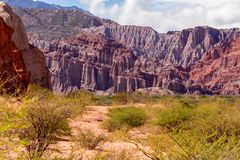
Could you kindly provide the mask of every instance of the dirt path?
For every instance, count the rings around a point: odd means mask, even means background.
[[[78,128],[82,128],[80,129],[85,130],[89,129],[93,131],[97,134],[103,134],[106,136],[108,135],[108,131],[102,128],[102,122],[106,120],[107,118],[107,114],[110,108],[111,107],[101,106],[88,106],[82,116],[80,116],[70,122],[70,125],[73,130],[73,134],[76,134]]]
[[[63,157],[68,158],[72,155],[74,150],[75,158],[73,159],[78,159],[83,158],[84,160],[88,160],[99,152],[120,154],[124,154],[123,151],[126,154],[130,155],[130,153],[135,156],[133,157],[135,158],[131,157],[131,159],[146,160],[148,160],[143,154],[139,152],[133,144],[119,140],[108,140],[101,144],[101,149],[100,151],[98,147],[96,150],[89,150],[82,148],[77,147],[75,143],[69,138],[66,138],[70,140],[65,141],[61,141],[54,145],[54,148],[58,148],[59,151],[61,151],[59,156]],[[70,121],[70,127],[72,128],[72,132],[73,136],[78,134],[79,132],[79,127],[82,131],[89,130],[93,131],[96,135],[100,135],[101,134],[108,138],[108,137],[112,135],[105,129],[103,129],[102,125],[104,121],[108,118],[107,115],[111,107],[101,106],[88,106],[87,108],[86,106],[86,111],[80,116]]]

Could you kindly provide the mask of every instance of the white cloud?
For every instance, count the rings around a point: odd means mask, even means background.
[[[121,3],[116,3],[111,5],[107,5],[108,0],[80,0],[80,2],[88,5],[90,12],[98,16],[112,19],[123,25],[134,25],[151,26],[156,30],[160,32],[165,32],[171,30],[180,30],[185,28],[197,26],[202,25],[206,25],[221,28],[240,27],[240,13],[238,10],[240,7],[240,0],[125,0]]]

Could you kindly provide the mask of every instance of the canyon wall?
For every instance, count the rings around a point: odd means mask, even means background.
[[[89,14],[76,10],[65,10],[25,9],[15,8],[14,11],[21,16],[26,27],[30,43],[43,51],[46,61],[46,65],[50,72],[51,76],[51,80],[50,85],[55,92],[66,93],[81,89],[85,89],[93,91],[103,91],[108,93],[125,91],[129,92],[143,90],[157,90],[161,93],[174,94],[239,94],[238,78],[238,73],[239,55],[237,46],[240,33],[238,29],[217,29],[205,26],[186,29],[179,31],[170,31],[167,33],[159,33],[149,27],[131,26],[122,26],[110,20],[105,20]],[[32,63],[31,66],[35,63],[28,58],[25,62]],[[40,65],[44,62],[36,62]],[[40,68],[35,65],[36,69]]]

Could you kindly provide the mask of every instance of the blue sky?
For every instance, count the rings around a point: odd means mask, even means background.
[[[99,17],[111,19],[123,25],[133,25],[150,26],[156,30],[160,32],[166,32],[170,30],[181,30],[185,28],[199,26],[210,26],[218,28],[223,28],[240,27],[240,14],[239,10],[240,6],[240,0],[41,0],[48,3],[53,3],[65,6],[70,6],[75,5],[88,11]]]

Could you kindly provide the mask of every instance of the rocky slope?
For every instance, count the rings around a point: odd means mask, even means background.
[[[92,15],[87,14],[84,12],[77,10],[51,10],[45,9],[17,8],[12,9],[17,15],[21,17],[26,27],[30,43],[39,48],[43,50],[48,49],[50,41],[69,36],[74,35],[83,28],[88,28],[93,27],[100,26],[106,23],[116,23],[109,20],[102,19]]]
[[[31,43],[43,50],[45,54],[47,66],[52,74],[51,85],[56,92],[68,92],[80,89],[99,90],[108,92],[131,91],[147,88],[152,88],[172,94],[176,93],[185,94],[238,94],[238,91],[234,90],[238,83],[239,78],[232,68],[236,67],[238,63],[237,53],[233,57],[231,48],[231,44],[236,41],[240,34],[239,29],[231,29],[221,30],[209,27],[198,27],[186,29],[182,31],[171,31],[167,33],[158,33],[149,27],[129,26],[121,26],[112,21],[106,20],[74,10],[56,10],[30,9],[20,9],[16,8],[14,11],[21,16],[28,31]],[[208,54],[216,56],[217,55],[217,59],[208,58]],[[225,69],[221,67],[221,63],[226,63],[227,67]],[[229,60],[219,60],[224,59],[225,55],[229,55]],[[226,50],[227,45],[230,49]],[[215,50],[219,50],[217,54]]]
[[[0,2],[0,16],[7,25],[9,27],[12,29],[11,39],[15,46],[14,52],[19,53],[19,56],[16,55],[16,57],[23,57],[18,59],[23,59],[23,62],[19,61],[20,64],[24,63],[25,68],[26,66],[27,73],[24,72],[25,76],[29,77],[31,83],[35,83],[44,87],[49,87],[49,72],[46,67],[45,64],[45,60],[43,56],[43,53],[38,49],[28,44],[28,39],[26,31],[22,21],[12,10],[6,3],[2,2]]]
[[[239,76],[240,68],[240,37],[236,38],[235,38],[229,42],[227,41],[223,42],[217,46],[206,52],[206,53],[202,59],[202,60],[192,66],[192,69],[190,75],[190,79],[195,82],[202,86],[205,86],[206,88],[214,93],[219,93],[229,95],[233,94],[235,95],[240,94],[240,74]]]
[[[64,7],[57,5],[53,4],[49,4],[41,1],[25,0],[0,0],[4,2],[5,2],[11,6],[13,7],[28,8],[35,8],[44,9],[55,10],[59,9],[70,10],[78,10],[90,15],[92,15],[91,13],[75,6],[68,7]]]
[[[102,26],[85,30],[83,31],[103,35],[108,38],[112,38],[121,43],[136,51],[138,55],[143,55],[148,58],[155,62],[159,63],[179,65],[184,66],[188,66],[193,63],[201,59],[203,54],[214,45],[222,40],[226,37],[227,33],[222,30],[215,29],[210,27],[198,27],[194,28],[186,29],[180,32],[169,32],[165,34],[161,34],[155,31],[149,27],[127,26],[113,25],[104,25]]]

